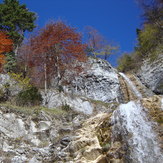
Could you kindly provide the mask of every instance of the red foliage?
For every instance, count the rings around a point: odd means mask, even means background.
[[[5,55],[4,54],[8,52],[12,51],[13,45],[13,41],[12,40],[7,37],[9,37],[5,31],[0,31],[0,73],[2,71],[2,67],[5,62]]]
[[[38,31],[38,33],[30,38],[24,49],[30,49],[30,52],[28,52],[28,66],[31,67],[35,67],[35,71],[30,72],[35,79],[36,73],[36,71],[40,79],[43,78],[45,70],[45,65],[46,67],[46,72],[48,75],[49,80],[54,77],[54,73],[56,77],[60,78],[67,69],[71,70],[72,68],[75,69],[75,67],[73,64],[77,61],[85,61],[86,59],[85,51],[86,45],[82,44],[81,37],[80,33],[77,33],[75,28],[73,28],[67,25],[62,22],[52,22],[48,24],[44,27],[44,28]]]

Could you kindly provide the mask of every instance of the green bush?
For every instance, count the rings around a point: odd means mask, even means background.
[[[67,104],[63,104],[62,106],[62,110],[66,111],[70,111],[71,109],[71,107]]]
[[[143,29],[138,31],[138,47],[137,45],[136,50],[138,54],[139,55],[144,58],[148,58],[147,57],[152,61],[155,60],[158,56],[158,55],[162,54],[163,47],[162,44],[163,37],[162,36],[162,30],[160,30],[157,26],[150,24],[145,24]]]
[[[58,91],[61,93],[62,92],[64,92],[63,86],[59,85],[58,87]]]
[[[24,90],[23,90],[17,95],[16,100],[16,104],[20,106],[31,106],[38,105],[40,104],[42,100],[42,96],[41,95],[36,87],[31,87],[29,88],[28,88]]]
[[[118,61],[118,67],[117,67],[119,71],[124,72],[130,71],[130,70],[134,68],[134,64],[133,66],[134,62],[131,55],[127,54],[123,54],[125,55],[121,55],[123,56],[119,58]]]
[[[1,89],[0,87],[0,102],[3,102],[8,100],[10,96],[10,92],[11,93],[9,89],[10,87],[9,83],[5,83]]]
[[[24,89],[29,89],[29,88],[33,86],[30,84],[30,78],[28,77],[23,77],[23,74],[21,73],[8,73],[10,77],[16,81],[19,85],[20,86]]]
[[[5,93],[1,87],[0,89],[0,102],[3,102],[4,100]]]

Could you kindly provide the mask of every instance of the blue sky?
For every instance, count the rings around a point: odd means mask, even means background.
[[[140,19],[140,10],[135,1],[137,0],[20,0],[20,2],[26,4],[28,8],[32,11],[36,12],[38,16],[37,24],[42,27],[51,19],[57,20],[56,19],[60,18],[64,20],[71,25],[78,28],[82,31],[84,27],[88,25],[92,26],[97,29],[100,33],[106,37],[107,39],[119,44],[121,48],[119,54],[114,56],[110,58],[110,62],[114,65],[116,65],[116,61],[119,56],[124,52],[130,52],[133,50],[136,39],[136,28],[140,27],[141,20]]]

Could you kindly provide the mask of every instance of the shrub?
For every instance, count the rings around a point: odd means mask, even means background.
[[[70,105],[66,104],[63,104],[62,106],[62,110],[66,111],[70,111],[71,109]]]
[[[119,58],[118,61],[118,70],[124,72],[128,71],[132,69],[133,69],[134,66],[133,65],[134,63],[131,55],[127,54],[123,54],[125,55],[121,55],[123,56]]]
[[[40,104],[42,100],[42,96],[41,95],[36,87],[31,87],[29,88],[28,88],[24,90],[23,90],[17,95],[16,100],[16,104],[22,106],[31,106],[38,105]]]
[[[0,102],[3,102],[8,100],[10,96],[11,93],[9,89],[10,88],[10,84],[9,83],[5,83],[1,89],[0,87]]]
[[[32,85],[30,83],[30,78],[28,77],[23,77],[23,75],[21,72],[20,74],[14,73],[8,73],[12,79],[13,79],[17,82],[18,82],[20,86],[24,89],[26,89],[32,87]]]
[[[64,92],[63,86],[59,85],[58,87],[58,91],[61,93],[62,92]]]
[[[4,100],[5,93],[1,87],[0,89],[0,102],[3,102]]]

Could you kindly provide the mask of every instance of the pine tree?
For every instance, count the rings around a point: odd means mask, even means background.
[[[21,5],[18,0],[4,0],[2,4],[0,4],[0,28],[7,31],[11,38],[14,42],[15,48],[14,46],[14,51],[17,52],[17,49],[23,40],[25,31],[32,31],[35,27],[34,22],[36,19],[36,14],[32,12],[29,11],[26,7],[26,5]]]

